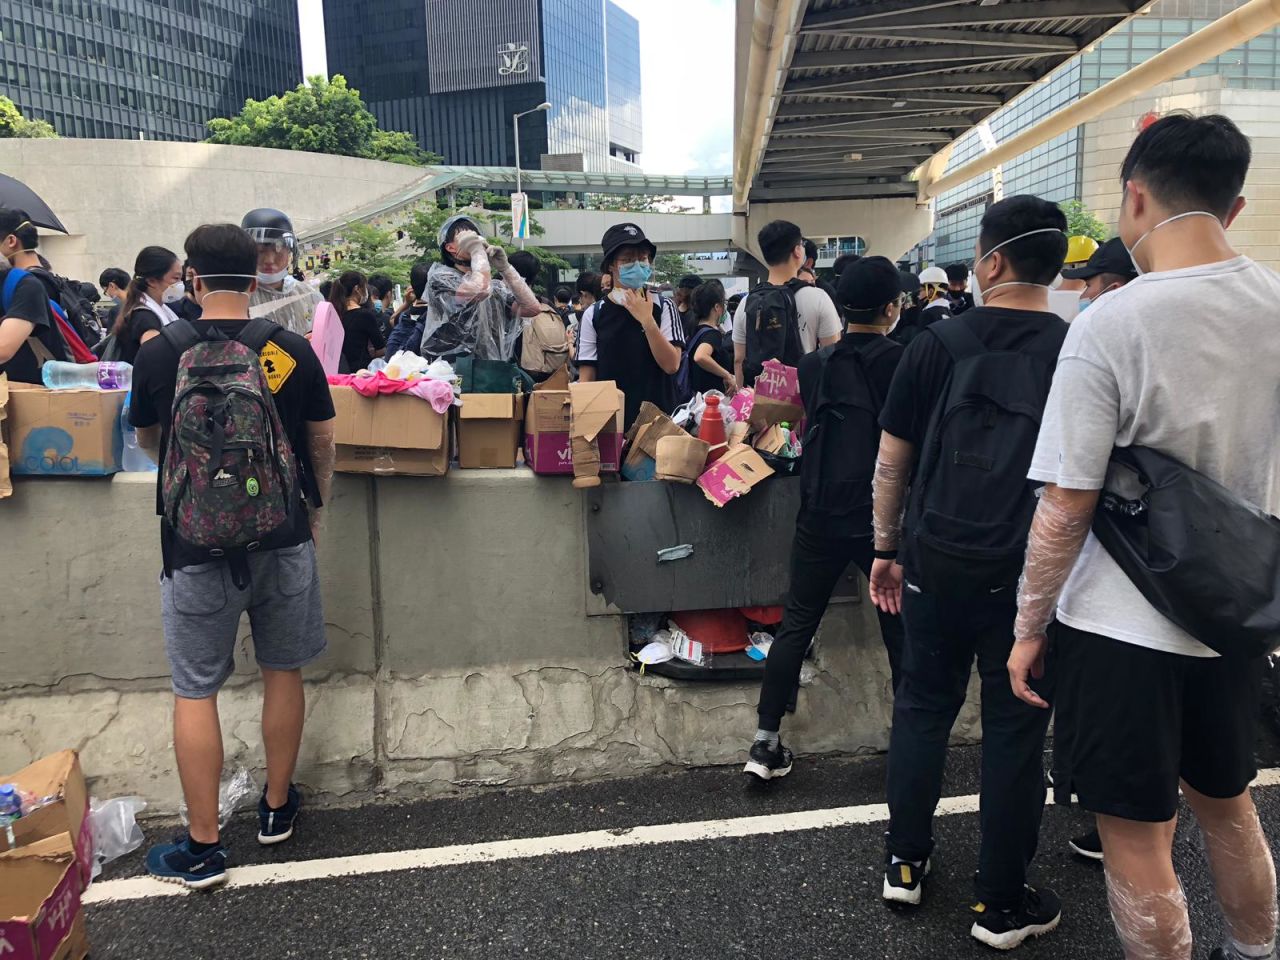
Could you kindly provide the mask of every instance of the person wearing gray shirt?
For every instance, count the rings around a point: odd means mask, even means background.
[[[1107,469],[1113,447],[1144,446],[1171,456],[1271,514],[1280,513],[1280,277],[1232,249],[1225,231],[1245,205],[1241,193],[1251,158],[1250,143],[1227,117],[1174,114],[1157,121],[1137,137],[1121,169],[1124,192],[1118,229],[1140,277],[1102,298],[1074,323],[1063,347],[1029,476],[1047,484],[1032,525],[1008,674],[1015,694],[1031,705],[1049,707],[1027,684],[1044,670],[1047,626],[1053,617],[1059,769],[1084,808],[1098,814],[1112,914],[1127,957],[1191,958],[1193,952],[1186,900],[1171,862],[1180,787],[1201,828],[1227,936],[1212,960],[1276,960],[1277,905],[1274,864],[1248,789],[1257,772],[1253,752],[1263,661],[1220,657],[1154,609],[1089,532],[1101,488],[1119,489]]]

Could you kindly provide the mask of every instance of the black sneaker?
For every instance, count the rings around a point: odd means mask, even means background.
[[[754,741],[751,747],[748,762],[744,768],[744,772],[765,781],[786,776],[790,773],[793,765],[794,754],[779,741],[772,747],[767,741]]]
[[[892,855],[886,855],[886,865],[881,897],[888,902],[918,907],[922,900],[922,881],[931,872],[931,861],[927,858],[919,868],[908,862],[892,863]]]
[[[1104,855],[1099,833],[1095,830],[1087,834],[1069,840],[1069,846],[1073,853],[1081,857],[1100,862],[1104,861]]]
[[[284,842],[291,838],[300,810],[301,802],[299,793],[294,785],[290,784],[288,789],[286,806],[278,810],[272,810],[267,804],[265,786],[259,804],[260,829],[257,841],[264,847]]]
[[[996,949],[1009,950],[1016,948],[1029,937],[1037,937],[1052,931],[1058,926],[1061,916],[1061,902],[1057,895],[1047,887],[1037,890],[1029,886],[1025,890],[1022,904],[1017,909],[999,910],[988,909],[984,903],[978,903],[970,909],[977,915],[970,932],[973,937],[983,943]]]

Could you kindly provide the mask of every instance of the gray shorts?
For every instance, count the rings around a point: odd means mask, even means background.
[[[246,590],[236,588],[226,562],[200,564],[174,570],[171,577],[161,577],[162,620],[174,694],[190,700],[213,697],[234,670],[234,653],[241,614],[248,611],[257,664],[270,670],[295,670],[313,661],[325,651],[326,643],[321,593],[313,541],[291,547],[249,556],[251,582]]]

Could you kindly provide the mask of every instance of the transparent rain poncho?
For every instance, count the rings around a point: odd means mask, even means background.
[[[492,279],[487,291],[481,291],[471,298],[459,297],[457,292],[469,275],[442,263],[432,265],[429,273],[427,301],[429,308],[424,320],[424,330],[421,348],[422,355],[449,360],[466,355],[485,360],[510,360],[514,354],[515,343],[523,328],[523,320],[515,309],[516,295],[504,280]]]
[[[259,285],[250,298],[250,317],[266,317],[293,333],[304,335],[311,331],[316,307],[323,301],[318,289],[289,275],[284,281],[279,291]]]

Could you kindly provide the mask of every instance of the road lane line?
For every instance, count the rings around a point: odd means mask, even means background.
[[[272,864],[257,864],[229,869],[225,888],[232,889],[510,860],[668,844],[696,842],[825,829],[888,821],[888,805],[881,803],[789,813],[692,822],[662,824],[549,836],[375,853]],[[82,898],[89,905],[190,894],[187,888],[144,876],[94,883]],[[942,798],[936,812],[937,817],[979,812],[979,795]],[[1280,785],[1280,768],[1261,771],[1253,786],[1268,787]]]

